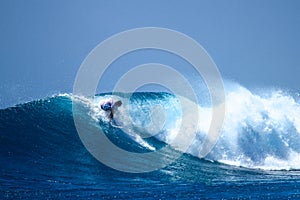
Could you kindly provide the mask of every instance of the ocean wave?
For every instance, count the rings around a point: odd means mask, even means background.
[[[91,124],[101,127],[109,138],[117,145],[126,150],[135,152],[151,152],[169,145],[178,151],[198,157],[210,125],[211,113],[211,106],[201,106],[187,99],[183,100],[172,94],[160,92],[141,92],[130,94],[119,93],[113,94],[100,94],[93,97],[82,97],[69,94],[62,94],[41,100],[31,102],[0,110],[1,150],[2,156],[7,157],[12,154],[25,158],[38,156],[42,159],[45,151],[51,151],[53,161],[59,153],[63,154],[75,146],[79,149],[83,149],[82,144],[78,142],[73,119],[72,103],[76,103],[81,107],[82,119]],[[262,94],[256,94],[237,84],[229,83],[226,87],[226,111],[224,123],[218,142],[205,159],[232,165],[270,170],[281,170],[300,169],[300,105],[297,99],[291,95],[280,90],[266,91]],[[113,124],[107,112],[101,109],[101,103],[108,101],[117,101],[128,102],[127,106],[123,105],[114,113]],[[186,130],[186,136],[176,140],[179,129]],[[79,160],[70,154],[67,159]],[[70,131],[74,134],[70,138]],[[58,152],[52,150],[60,148]],[[197,116],[198,120],[192,120]],[[188,143],[188,148],[184,147]],[[31,146],[34,142],[35,146]]]

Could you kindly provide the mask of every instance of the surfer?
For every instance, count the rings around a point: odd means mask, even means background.
[[[115,102],[114,103],[111,99],[111,101],[103,102],[105,103],[101,104],[101,109],[105,111],[110,111],[110,115],[109,113],[110,120],[113,120],[113,116],[115,111],[116,111],[116,109],[122,105],[122,102],[120,100]]]

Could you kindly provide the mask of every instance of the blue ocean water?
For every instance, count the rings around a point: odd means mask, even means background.
[[[172,94],[148,92],[131,94],[129,99],[132,109],[130,116],[137,124],[128,124],[121,111],[113,124],[99,107],[99,103],[108,99],[120,98],[123,100],[129,96],[125,94],[114,95],[108,94],[99,94],[95,98],[81,97],[76,97],[71,94],[64,94],[26,103],[0,110],[0,162],[1,166],[0,185],[0,199],[60,199],[64,198],[79,199],[219,199],[296,199],[300,197],[300,105],[295,97],[280,91],[275,91],[262,95],[253,94],[248,90],[240,86],[235,86],[226,95],[226,115],[221,136],[211,153],[204,158],[197,157],[199,147],[205,134],[206,122],[199,126],[197,134],[189,149],[171,164],[161,169],[146,173],[128,173],[115,170],[101,163],[91,155],[81,142],[74,123],[73,116],[72,103],[79,107],[78,113],[87,124],[98,124],[111,141],[122,148],[134,152],[150,152],[163,147],[172,139],[172,130],[176,128],[175,123],[180,117],[178,102]],[[147,139],[141,139],[126,133],[124,127],[133,130],[132,126],[140,126],[144,127],[150,122],[150,106],[162,104],[166,113],[164,128],[156,135]],[[200,110],[209,118],[209,108],[201,107]],[[174,153],[181,150],[173,148]],[[156,121],[160,121],[159,117],[155,116]]]

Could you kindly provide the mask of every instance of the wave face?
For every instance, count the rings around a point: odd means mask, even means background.
[[[203,159],[198,158],[200,148],[207,134],[211,115],[210,108],[197,105],[187,99],[182,106],[175,96],[167,93],[144,92],[131,94],[100,94],[94,98],[80,97],[66,94],[18,105],[7,109],[0,110],[0,139],[1,189],[9,192],[5,194],[12,198],[17,197],[34,188],[39,189],[63,188],[68,191],[78,188],[92,190],[96,184],[98,190],[101,185],[110,181],[123,181],[129,176],[113,170],[98,162],[85,148],[79,139],[73,119],[72,110],[72,103],[77,104],[79,108],[79,116],[89,124],[99,126],[111,141],[125,150],[142,153],[158,150],[170,143],[175,153],[182,150],[179,143],[172,143],[181,124],[183,114],[181,109],[186,109],[192,114],[187,116],[192,119],[196,105],[201,119],[197,125],[195,134],[188,149],[185,149],[183,156],[167,167],[143,176],[148,180],[165,181],[170,182],[177,180],[208,182],[212,180],[224,181],[244,179],[245,171],[249,170],[252,174],[256,174],[255,180],[261,179],[261,175],[273,172],[250,171],[256,168],[267,170],[300,170],[300,105],[297,98],[280,91],[266,92],[262,95],[253,94],[244,87],[232,83],[227,86],[226,103],[226,114],[221,135],[216,145],[210,153]],[[114,120],[111,121],[108,114],[100,108],[101,102],[118,99],[129,102],[130,113],[120,107],[114,114]],[[189,131],[191,124],[184,124],[184,130]],[[134,178],[141,179],[139,175],[131,175],[130,179]],[[237,168],[233,166],[241,166],[247,168]],[[172,156],[172,151],[166,152]],[[274,172],[273,177],[279,175]],[[20,184],[24,185],[18,189]]]

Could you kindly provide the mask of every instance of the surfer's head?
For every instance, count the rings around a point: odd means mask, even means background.
[[[102,104],[101,107],[102,110],[107,111],[111,110],[112,106],[112,103],[110,102],[106,102]]]

